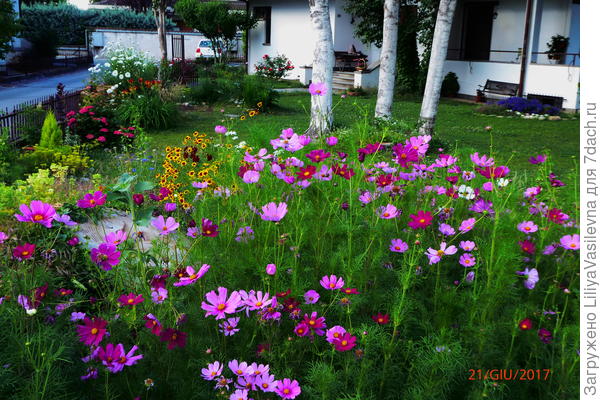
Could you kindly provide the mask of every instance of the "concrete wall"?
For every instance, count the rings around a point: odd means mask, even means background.
[[[93,39],[90,43],[95,57],[104,47],[110,43],[118,43],[127,47],[133,47],[141,51],[146,52],[154,59],[160,60],[161,56],[158,40],[157,32],[153,31],[120,30],[112,29],[106,29],[98,28],[92,34]],[[206,38],[199,33],[187,32],[167,32],[167,55],[170,60],[172,57],[172,35],[179,36],[184,34],[185,59],[194,59],[196,49],[200,41]]]

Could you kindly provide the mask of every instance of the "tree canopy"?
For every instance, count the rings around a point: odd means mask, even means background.
[[[11,48],[11,44],[12,38],[20,31],[20,27],[16,20],[17,16],[13,8],[13,3],[9,0],[0,0],[0,59],[4,59]]]

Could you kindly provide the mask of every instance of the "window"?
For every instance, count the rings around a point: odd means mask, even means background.
[[[463,50],[462,59],[467,60],[488,61],[490,57],[492,30],[495,8],[497,2],[481,2],[477,3],[466,3],[465,7],[463,31]]]
[[[271,41],[271,7],[254,7],[254,14],[262,23],[258,24],[258,28],[264,27],[264,31],[265,37],[263,45],[270,45]]]

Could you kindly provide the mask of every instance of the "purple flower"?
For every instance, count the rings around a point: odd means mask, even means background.
[[[233,318],[229,318],[225,321],[219,324],[219,331],[223,333],[224,333],[225,336],[231,336],[238,332],[240,330],[237,326],[239,322],[240,318],[239,317],[235,317]]]
[[[407,251],[408,249],[408,244],[400,239],[393,239],[392,238],[390,248],[389,246],[390,251],[399,253],[403,253]]]
[[[227,289],[223,287],[218,287],[218,296],[213,290],[205,295],[206,299],[209,303],[202,302],[201,308],[206,311],[205,317],[212,315],[214,315],[216,320],[225,318],[225,314],[230,314],[235,313],[237,308],[241,301],[240,294],[236,291],[232,292],[229,298],[227,298]]]
[[[538,156],[533,156],[529,158],[529,161],[530,163],[535,165],[540,164],[546,161],[547,157],[544,155],[536,155]]]
[[[464,253],[459,259],[459,263],[463,266],[467,268],[467,267],[471,267],[475,265],[476,264],[476,260],[474,256],[472,254],[468,253]]]
[[[268,264],[265,270],[268,275],[275,275],[277,269],[275,264]]]
[[[164,204],[164,208],[166,212],[171,212],[175,211],[177,206],[176,203],[168,202]]]
[[[475,277],[475,272],[473,271],[471,271],[467,273],[466,278],[465,278],[468,283],[473,282],[473,281]]]
[[[212,267],[207,264],[203,264],[196,272],[193,267],[187,265],[186,270],[187,276],[181,277],[179,281],[174,283],[173,286],[185,286],[190,285],[194,283],[199,279],[205,275],[207,271]]]
[[[244,182],[250,184],[258,182],[260,178],[260,173],[257,171],[253,170],[249,170],[244,173],[244,174],[242,178]]]
[[[476,219],[474,218],[469,218],[469,219],[462,221],[459,227],[459,231],[460,233],[464,233],[468,232],[473,229],[474,226],[476,222]]]
[[[453,229],[449,224],[443,223],[439,225],[439,230],[443,235],[447,236],[454,235],[455,233],[454,227]]]
[[[309,290],[304,294],[305,304],[313,304],[317,303],[320,297],[319,293],[314,290]]]
[[[111,270],[115,266],[119,264],[121,252],[117,250],[116,245],[107,243],[101,243],[98,248],[93,248],[90,253],[92,261],[106,271]]]
[[[47,228],[51,228],[52,221],[56,215],[56,211],[51,205],[38,200],[32,200],[29,207],[25,204],[21,204],[19,208],[22,214],[14,214],[16,219],[21,222],[29,222],[41,224]]]
[[[274,203],[275,202],[270,202],[262,207],[262,212],[260,215],[262,220],[268,221],[272,221],[277,222],[281,221],[288,212],[287,205],[284,201],[278,204]]]
[[[67,226],[74,226],[78,224],[70,219],[72,218],[67,214],[62,215],[56,214],[53,216],[54,220]]]
[[[162,304],[168,297],[168,290],[165,288],[160,287],[158,288],[152,289],[151,294],[152,301],[156,304]]]
[[[380,218],[385,219],[392,219],[398,217],[401,213],[401,211],[397,209],[394,205],[388,204],[388,205],[380,207],[378,209],[377,213]]]
[[[321,82],[312,82],[309,86],[309,93],[314,96],[316,95],[319,96],[323,96],[323,95],[327,94],[328,90],[326,84]]]
[[[106,235],[104,239],[105,243],[112,244],[116,246],[117,246],[127,240],[127,234],[124,230],[120,230],[118,231],[112,232]]]
[[[225,126],[217,125],[214,130],[215,130],[215,133],[220,134],[225,134],[228,130]]]
[[[331,136],[326,139],[326,144],[329,146],[335,146],[338,142],[338,138],[334,136]]]
[[[70,320],[74,322],[75,321],[83,320],[86,316],[86,313],[82,312],[72,312],[71,315]]]
[[[217,361],[213,362],[215,363],[209,364],[208,364],[207,368],[203,368],[201,371],[203,379],[208,380],[213,380],[217,379],[217,377],[221,375],[223,370],[223,365],[222,365]]]
[[[461,249],[468,252],[472,251],[475,247],[475,243],[471,241],[461,241],[460,244]]]
[[[573,235],[567,235],[563,236],[560,240],[560,246],[568,250],[579,250],[580,248],[580,237],[577,233]]]
[[[321,280],[320,281],[321,286],[327,290],[332,290],[341,289],[344,285],[344,281],[342,277],[336,277],[336,275],[331,275],[329,276],[323,276]]]
[[[236,359],[229,361],[228,366],[233,373],[239,377],[240,376],[250,376],[252,375],[254,371],[252,367],[250,366],[245,362],[238,362]]]
[[[539,280],[539,275],[537,269],[533,268],[533,269],[524,268],[526,269],[523,271],[518,271],[516,272],[517,274],[522,276],[526,276],[526,280],[524,281],[524,285],[527,289],[531,290],[534,289],[536,284]]]
[[[8,235],[4,232],[0,231],[0,244],[2,244],[8,239]]]
[[[301,389],[297,381],[298,380],[290,380],[289,378],[285,378],[285,379],[277,381],[277,385],[275,391],[275,393],[284,399],[293,399],[297,397],[301,393]]]
[[[254,239],[254,232],[250,226],[247,226],[239,228],[238,232],[237,232],[235,240],[239,242],[243,242],[246,243],[250,240]]]
[[[530,221],[524,221],[519,224],[518,223],[517,229],[522,232],[527,234],[536,232],[538,231],[538,227],[534,222]]]
[[[100,191],[97,191],[93,193],[88,193],[84,195],[84,198],[77,201],[77,206],[80,208],[95,208],[96,206],[100,206],[105,203],[107,198],[106,194],[105,194]]]
[[[439,262],[444,255],[454,255],[457,251],[456,247],[452,245],[447,247],[447,244],[443,241],[440,246],[440,250],[436,250],[432,248],[429,248],[426,254],[429,259],[429,265],[434,264]]]

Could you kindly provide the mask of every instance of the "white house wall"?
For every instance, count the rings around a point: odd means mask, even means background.
[[[579,67],[564,65],[542,65],[530,64],[527,73],[524,91],[525,94],[536,94],[560,97],[564,97],[563,107],[569,109],[578,109],[578,88],[580,77],[580,71]]]

